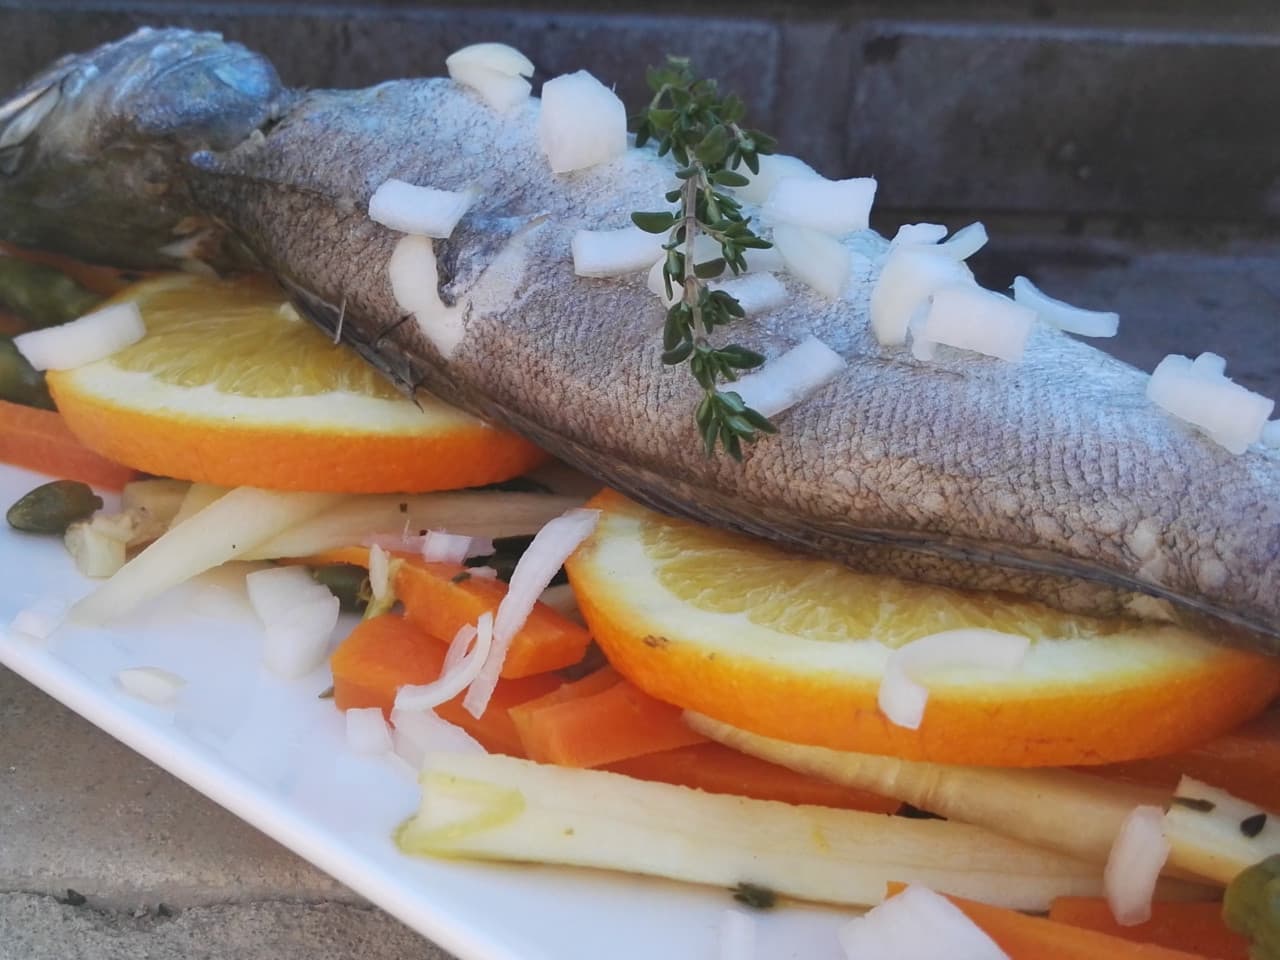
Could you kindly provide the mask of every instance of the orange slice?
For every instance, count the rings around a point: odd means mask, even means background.
[[[424,395],[417,404],[403,396],[347,347],[337,345],[289,308],[278,289],[260,277],[230,281],[171,274],[137,284],[116,297],[138,302],[148,333],[140,342],[96,363],[48,375],[49,388],[68,426],[87,446],[113,460],[154,474],[226,486],[248,485],[273,489],[363,493],[428,491],[486,484],[516,476],[546,459],[531,443]]]
[[[1280,691],[1280,661],[1229,649],[1172,626],[1100,621],[1066,614],[1031,601],[968,593],[862,574],[817,559],[792,555],[759,542],[653,513],[609,491],[591,502],[603,511],[597,531],[566,564],[581,611],[613,667],[650,695],[755,732],[793,742],[947,763],[1013,766],[1095,764],[1167,753],[1210,738],[1257,713]],[[931,695],[918,731],[893,725],[876,708],[882,671],[892,648],[920,636],[968,625],[1024,633],[1034,640],[1021,669],[1010,673],[960,669],[925,679]]]

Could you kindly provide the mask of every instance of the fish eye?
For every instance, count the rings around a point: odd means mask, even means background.
[[[0,166],[7,174],[11,174],[10,163],[16,171],[16,160],[9,159],[7,155],[23,144],[56,106],[61,98],[61,92],[57,83],[25,91],[0,107]]]

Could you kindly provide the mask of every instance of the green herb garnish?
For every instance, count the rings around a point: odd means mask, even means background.
[[[737,201],[722,189],[747,185],[750,179],[735,170],[741,165],[758,174],[759,155],[772,153],[776,142],[761,132],[741,127],[745,107],[734,95],[720,97],[715,80],[696,78],[686,58],[669,57],[665,67],[649,69],[648,83],[654,94],[647,108],[631,120],[637,147],[655,139],[659,156],[670,153],[680,166],[675,173],[681,184],[665,195],[675,210],[631,214],[637,227],[654,234],[668,233],[663,273],[668,299],[681,295],[668,310],[663,335],[663,362],[669,366],[687,362],[704,395],[694,414],[709,457],[719,444],[737,460],[742,458],[742,442],[754,442],[763,433],[776,433],[776,428],[766,417],[746,406],[738,392],[718,390],[718,383],[736,381],[740,372],[761,366],[765,359],[758,353],[736,344],[716,347],[708,340],[715,330],[745,316],[736,298],[721,290],[711,291],[706,282],[729,270],[738,275],[746,269],[744,251],[772,246],[753,232]],[[702,234],[719,244],[721,257],[695,263],[695,240]]]

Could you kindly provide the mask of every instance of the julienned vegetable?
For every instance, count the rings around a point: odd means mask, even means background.
[[[1171,845],[1171,863],[1224,885],[1231,883],[1239,873],[1267,857],[1280,853],[1280,816],[1238,799],[1225,791],[1185,776],[1179,784],[1165,817],[1164,832]]]

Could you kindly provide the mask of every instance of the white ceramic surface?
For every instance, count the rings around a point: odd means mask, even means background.
[[[390,839],[393,830],[417,805],[417,786],[392,759],[359,757],[346,749],[343,719],[330,701],[317,698],[331,682],[325,668],[293,683],[276,680],[259,667],[260,631],[243,595],[243,570],[227,569],[176,589],[121,621],[99,630],[64,626],[44,643],[0,631],[0,662],[141,754],[465,960],[714,960],[718,955],[718,932],[723,910],[733,904],[726,891],[589,871],[545,867],[420,860],[400,855]],[[20,609],[64,605],[92,589],[92,582],[80,577],[58,539],[19,535],[5,526],[0,532],[0,582],[13,585],[0,599],[0,625],[7,625]],[[814,907],[786,906],[758,916],[756,956],[764,960],[839,960],[836,931],[848,914]],[[112,679],[119,670],[138,666],[160,666],[188,680],[174,708],[156,708],[126,695]],[[0,465],[0,504],[6,505],[47,477]]]

